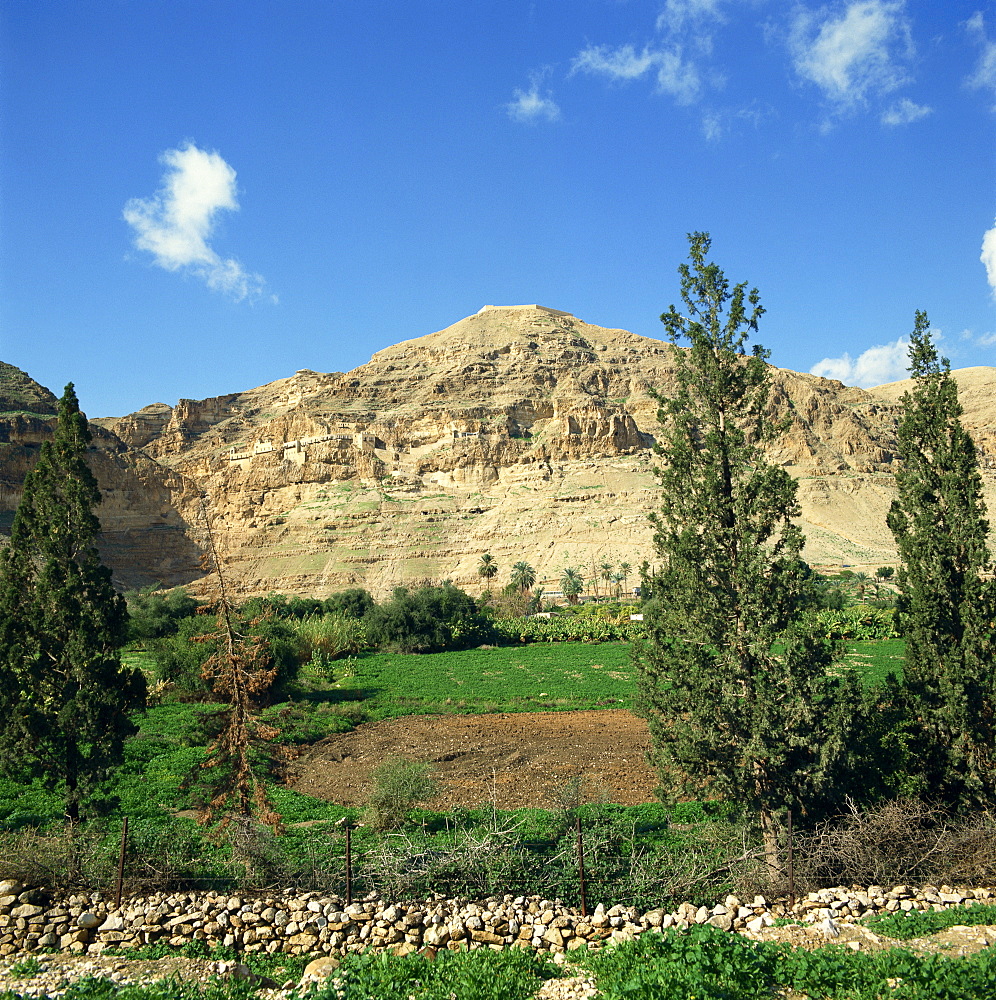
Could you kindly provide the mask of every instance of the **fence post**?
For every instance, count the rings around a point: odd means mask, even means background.
[[[345,856],[346,878],[346,905],[352,904],[352,869],[351,846],[351,827],[348,821],[345,827]]]
[[[792,808],[787,809],[787,860],[788,874],[789,906],[792,907],[795,903],[795,884],[794,861],[793,824],[792,823]]]
[[[120,908],[122,898],[123,884],[123,875],[128,827],[128,816],[123,816],[123,821],[116,886],[115,907]]]
[[[578,861],[580,892],[580,897],[581,913],[584,918],[588,916],[587,910],[586,889],[584,862],[584,853],[581,819],[579,815],[576,820],[577,836]]]

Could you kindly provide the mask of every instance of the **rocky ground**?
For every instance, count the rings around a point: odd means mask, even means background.
[[[349,733],[334,735],[308,748],[291,766],[289,783],[300,792],[343,805],[361,805],[369,796],[374,768],[392,754],[431,763],[441,791],[431,804],[433,808],[473,807],[493,803],[500,809],[555,806],[573,778],[581,777],[583,797],[589,801],[609,801],[626,805],[655,801],[656,778],[645,757],[651,744],[645,721],[624,710],[429,716],[412,716],[364,725]]]

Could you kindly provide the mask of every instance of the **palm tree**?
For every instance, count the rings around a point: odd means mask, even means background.
[[[564,595],[572,605],[577,605],[579,595],[583,592],[585,583],[584,579],[578,570],[572,567],[564,568],[560,581],[562,590]]]
[[[601,578],[607,583],[611,583],[613,572],[613,564],[607,561],[605,561],[599,566]],[[607,596],[608,594],[608,587],[607,589]]]
[[[626,562],[620,562],[619,571],[622,577],[624,588],[628,580],[628,576],[632,573],[632,567],[630,563]]]
[[[859,600],[864,600],[867,587],[871,584],[871,579],[867,573],[861,572],[855,572],[850,579],[850,583],[855,587]]]
[[[490,594],[491,581],[498,572],[498,565],[493,556],[489,553],[484,553],[481,557],[477,571],[479,576],[483,579],[487,581],[487,590]]]
[[[625,577],[622,572],[616,572],[612,574],[611,580],[615,585],[615,597],[618,601],[621,595],[621,585]]]
[[[510,581],[520,592],[525,593],[531,589],[536,581],[536,574],[534,569],[525,561],[519,561],[513,565]]]

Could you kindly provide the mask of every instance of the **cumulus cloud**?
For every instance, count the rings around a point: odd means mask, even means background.
[[[882,124],[897,126],[912,123],[932,113],[933,109],[929,106],[919,105],[909,99],[903,98],[894,104],[881,115]]]
[[[905,0],[852,0],[840,14],[800,10],[793,18],[790,35],[790,46],[795,70],[801,78],[816,85],[833,105],[843,109],[863,105],[871,98],[890,93],[909,81],[910,77],[904,64],[914,54],[910,25],[904,14]]]
[[[165,151],[160,160],[166,168],[159,191],[149,199],[133,198],[124,206],[123,217],[135,232],[134,242],[136,247],[151,254],[156,265],[168,271],[186,271],[202,278],[209,288],[230,295],[238,300],[257,296],[262,290],[265,281],[260,275],[247,272],[236,259],[223,259],[209,244],[219,211],[238,211],[236,172],[218,153],[205,151],[189,142],[182,147]]]
[[[908,341],[901,338],[892,343],[870,348],[854,359],[847,352],[837,358],[825,358],[811,368],[810,373],[819,376],[838,380],[848,385],[870,387],[908,377]]]
[[[967,79],[967,84],[974,89],[982,88],[991,90],[996,94],[996,43],[989,38],[986,29],[983,15],[980,10],[965,22],[965,27],[980,46],[979,60],[973,72]]]
[[[543,121],[557,121],[561,115],[560,109],[548,91],[546,95],[540,94],[540,84],[539,79],[533,79],[530,89],[526,91],[514,89],[514,100],[506,105],[506,112],[511,119],[528,124],[533,124]]]
[[[986,270],[988,282],[996,295],[996,224],[994,227],[985,232],[983,239],[982,248],[980,259],[984,265]]]

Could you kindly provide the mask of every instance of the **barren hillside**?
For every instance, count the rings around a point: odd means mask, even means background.
[[[109,536],[128,524],[133,541],[158,517],[175,526],[189,548],[200,536],[197,497],[204,490],[233,583],[246,594],[274,590],[321,595],[346,586],[363,585],[382,595],[403,581],[449,578],[474,590],[479,556],[489,550],[500,564],[499,583],[517,559],[530,561],[551,590],[565,565],[578,566],[587,577],[604,560],[637,564],[653,556],[647,515],[655,505],[652,446],[657,425],[653,388],[667,393],[673,374],[672,348],[665,342],[588,324],[567,313],[539,306],[489,307],[435,334],[401,341],[349,373],[303,372],[249,391],[206,400],[152,405],[132,415],[94,421],[104,432],[101,449],[137,474],[143,470],[158,500],[136,520],[137,500],[126,510],[119,500],[129,491],[118,472],[104,470],[109,497],[119,497],[101,513]],[[880,566],[896,559],[884,518],[891,499],[895,424],[903,383],[865,391],[806,374],[774,368],[773,406],[791,415],[791,429],[770,451],[799,481],[808,559],[815,564]],[[154,577],[166,583],[188,582],[198,575],[184,558],[158,564],[154,546],[131,544],[107,552],[120,578]],[[962,378],[967,420],[986,456],[993,449],[995,369],[968,369]]]

